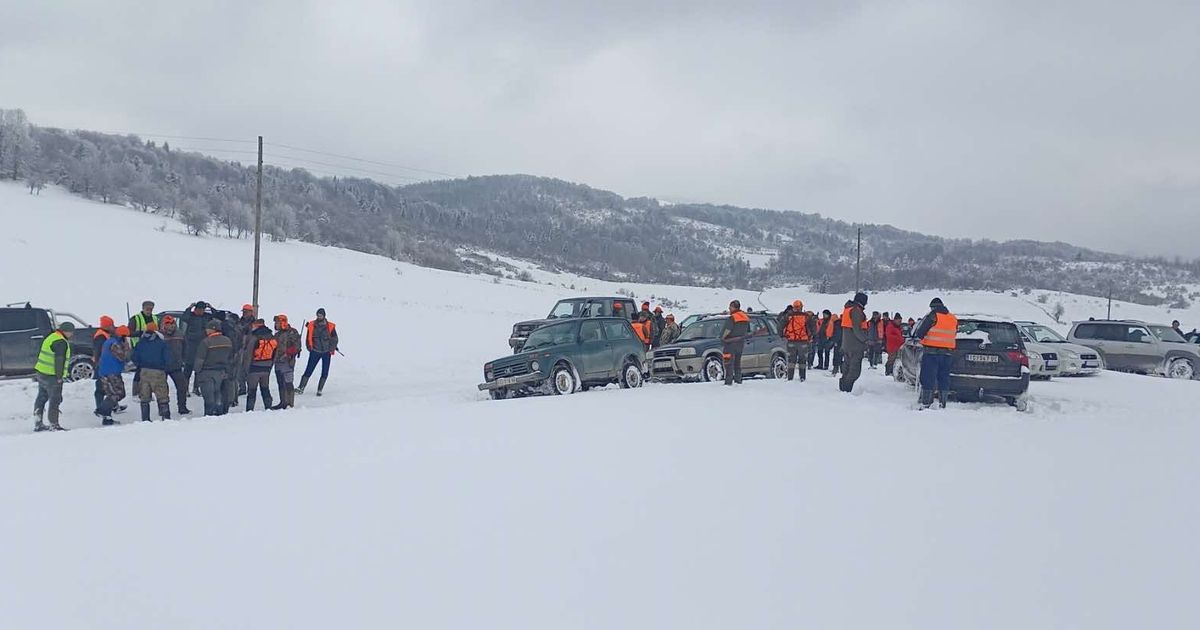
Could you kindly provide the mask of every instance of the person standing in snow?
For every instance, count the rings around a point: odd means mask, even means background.
[[[893,374],[895,365],[904,342],[903,320],[900,314],[896,313],[891,321],[885,321],[885,349],[887,353],[887,360],[885,366],[885,375],[890,376]]]
[[[274,365],[274,369],[279,391],[280,403],[272,408],[278,410],[294,407],[295,397],[294,374],[296,359],[300,352],[301,337],[298,331],[290,325],[286,314],[279,314],[274,317],[275,338],[277,343]]]
[[[224,382],[233,354],[233,345],[231,340],[221,332],[222,323],[214,319],[207,322],[205,330],[207,336],[198,344],[192,368],[195,374],[196,382],[204,402],[204,416],[224,416],[228,409],[225,398]]]
[[[931,406],[936,388],[940,407],[945,408],[950,387],[950,375],[957,335],[957,318],[949,312],[940,298],[934,298],[930,304],[930,313],[925,316],[915,330],[913,336],[920,340],[923,350],[920,372],[920,405],[925,408]]]
[[[184,361],[186,350],[186,340],[184,331],[180,330],[176,318],[170,315],[162,317],[162,325],[159,331],[168,347],[169,353],[166,375],[175,387],[178,413],[182,416],[191,413],[186,404],[189,392],[188,379],[186,375],[190,370],[185,370]]]
[[[253,411],[256,403],[256,390],[261,391],[265,409],[270,409],[273,405],[269,387],[271,371],[275,363],[278,343],[270,329],[266,328],[264,320],[258,319],[252,323],[253,328],[247,337],[246,354],[243,360],[245,366],[244,370],[247,376],[246,411]]]
[[[296,391],[303,394],[308,382],[318,362],[321,364],[321,373],[318,385],[317,395],[321,396],[327,379],[332,354],[338,350],[338,335],[335,324],[326,318],[326,312],[324,308],[319,308],[316,312],[316,319],[307,323],[305,341],[306,349],[309,353],[307,365],[299,386]]]
[[[830,311],[827,309],[822,311],[821,319],[818,322],[818,345],[817,369],[822,370],[826,370],[830,369],[830,354],[833,343],[835,322]]]
[[[749,334],[750,324],[750,317],[741,310],[740,300],[733,300],[729,306],[729,317],[725,322],[721,335],[725,373],[724,382],[726,386],[742,383],[742,356],[744,351],[745,341]]]
[[[185,349],[183,361],[185,379],[190,380],[193,374],[193,367],[198,347],[205,338],[208,324],[213,318],[213,314],[208,304],[204,301],[198,300],[187,309],[182,316],[182,323],[185,336]],[[199,396],[200,392],[198,383],[192,382],[192,394]]]
[[[71,354],[70,341],[74,334],[75,328],[71,322],[62,322],[57,329],[43,339],[35,366],[35,373],[38,390],[34,405],[35,419],[34,431],[62,431],[60,420],[63,382],[68,372]],[[44,423],[48,414],[49,425]]]
[[[141,375],[137,391],[141,408],[141,421],[150,422],[150,405],[152,397],[156,402],[161,420],[171,419],[167,370],[171,361],[171,350],[154,321],[146,322],[144,331],[139,342],[132,352],[132,360]]]
[[[803,304],[801,300],[797,299],[790,305],[788,318],[783,328],[788,350],[787,380],[794,380],[798,369],[800,382],[805,382],[808,363],[809,347],[816,329],[815,323],[803,309]]]
[[[681,334],[681,329],[677,323],[673,314],[666,314],[664,321],[664,325],[660,341],[660,345],[668,345],[675,342]]]
[[[651,348],[653,340],[652,336],[653,332],[653,326],[651,320],[651,316],[644,312],[639,312],[636,319],[633,323],[633,328],[639,339],[642,343],[644,351],[649,352]]]
[[[663,308],[657,305],[654,309],[651,321],[652,325],[652,342],[654,349],[663,344],[661,340],[663,331],[665,327],[665,320]]]
[[[863,358],[867,349],[868,339],[868,322],[864,311],[868,298],[864,292],[858,292],[844,310],[841,318],[843,363],[842,370],[842,377],[839,384],[842,392],[851,393],[856,382],[861,375]]]
[[[111,416],[126,395],[125,385],[123,379],[125,364],[129,361],[132,350],[127,340],[130,332],[127,326],[121,326],[116,329],[114,336],[104,343],[99,368],[100,379],[105,396],[100,409],[103,427],[118,424]]]
[[[93,336],[92,345],[92,359],[95,385],[94,390],[94,397],[95,403],[94,414],[100,417],[100,407],[105,395],[101,385],[98,368],[104,343],[115,334],[116,327],[113,318],[107,315],[101,315],[99,322],[99,326]]]
[[[874,310],[868,323],[867,338],[867,351],[869,367],[873,370],[877,368],[881,360],[884,332],[882,327],[883,321],[880,312]]]

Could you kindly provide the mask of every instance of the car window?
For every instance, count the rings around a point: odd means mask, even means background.
[[[982,321],[962,319],[958,322],[957,336],[961,339],[979,338],[989,344],[1009,346],[1017,345],[1020,339],[1020,335],[1015,325],[1007,322]]]
[[[579,300],[564,300],[556,304],[548,317],[549,319],[562,318],[578,317],[587,303]]]
[[[780,335],[778,321],[773,318],[769,318],[766,320],[766,325],[770,333],[776,335]]]
[[[1126,326],[1125,340],[1129,342],[1140,343],[1154,343],[1154,338],[1146,328],[1139,326]]]
[[[30,331],[38,329],[38,311],[31,309],[7,309],[0,312],[0,332]]]
[[[627,321],[607,321],[602,324],[608,340],[613,340],[634,339],[634,334],[630,325]]]
[[[766,335],[768,331],[764,319],[757,317],[753,317],[750,322],[750,335],[752,336],[762,334]]]
[[[708,339],[719,338],[724,327],[725,319],[721,318],[702,320],[689,325],[681,334],[677,341],[689,341],[699,339]]]
[[[603,341],[602,323],[597,321],[586,321],[582,323],[580,331],[580,342]]]
[[[1043,325],[1028,325],[1021,328],[1024,337],[1028,340],[1043,343],[1058,343],[1066,340],[1057,332]],[[1087,325],[1081,325],[1082,328]],[[1077,336],[1080,336],[1077,330]]]
[[[564,344],[575,343],[577,326],[573,324],[566,324],[542,327],[531,333],[523,349],[528,350]]]
[[[1087,323],[1089,324],[1080,324],[1075,328],[1074,335],[1076,338],[1083,339],[1098,339],[1097,334],[1100,330],[1098,325]]]
[[[1149,328],[1156,337],[1162,341],[1174,343],[1185,343],[1188,341],[1172,328],[1168,326],[1157,326],[1151,325]]]

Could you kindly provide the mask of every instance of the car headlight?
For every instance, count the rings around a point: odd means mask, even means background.
[[[530,365],[530,368],[532,372],[539,372],[540,370],[540,366],[538,362],[536,361],[532,361]]]
[[[486,381],[490,381],[495,380],[495,376],[493,372],[489,370],[485,372],[485,379]]]
[[[688,357],[696,355],[696,348],[684,348],[679,351],[677,356],[682,357]]]

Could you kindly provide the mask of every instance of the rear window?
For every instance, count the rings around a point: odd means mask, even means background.
[[[36,330],[39,326],[39,311],[32,309],[8,309],[4,310],[0,310],[0,332],[10,332]]]
[[[996,322],[969,320],[960,320],[958,326],[958,337],[977,338],[990,344],[1003,345],[1018,345],[1020,337],[1019,332],[1015,324],[1006,322]]]
[[[633,339],[634,334],[629,323],[625,321],[608,321],[604,323],[604,330],[609,340]]]
[[[1075,330],[1074,336],[1081,339],[1089,339],[1102,340],[1114,338],[1113,331],[1106,330],[1110,328],[1116,329],[1117,327],[1111,325],[1091,323],[1084,323],[1078,325]],[[1123,327],[1119,327],[1122,331],[1122,341],[1123,339]]]

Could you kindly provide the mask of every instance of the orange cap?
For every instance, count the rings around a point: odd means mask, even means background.
[[[106,328],[113,327],[115,324],[113,318],[107,315],[102,315],[99,320],[99,324],[100,328]]]
[[[254,306],[250,304],[244,304],[242,308],[242,312],[249,311],[253,312],[254,310]]]
[[[116,334],[120,337],[127,337],[131,334],[128,326],[123,325],[116,328]]]
[[[144,330],[154,332],[158,330],[158,326],[155,322],[151,321],[146,323]]]
[[[171,315],[165,315],[162,320],[163,325],[173,324],[177,323],[176,322],[175,318]]]
[[[801,300],[797,299],[792,304],[793,308],[796,309],[802,309],[803,307],[803,303]]]

